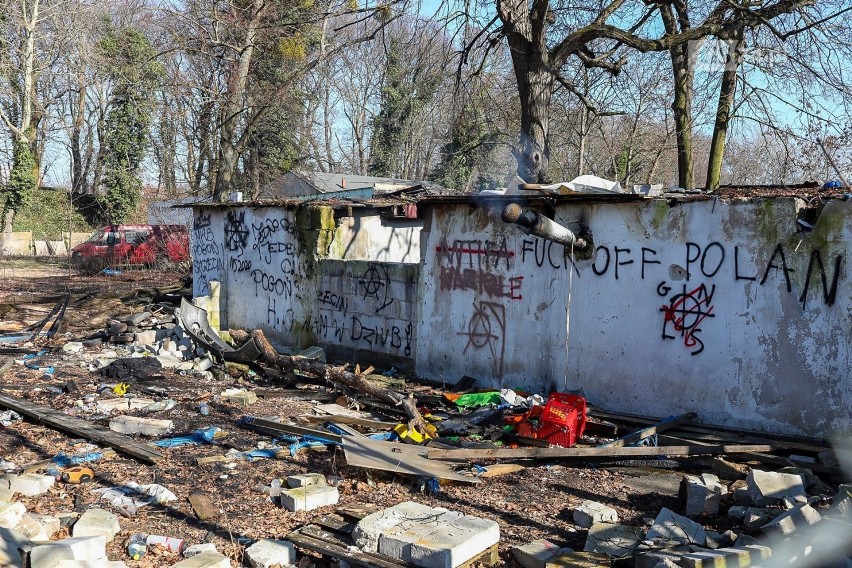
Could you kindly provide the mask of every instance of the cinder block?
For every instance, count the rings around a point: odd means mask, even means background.
[[[30,541],[25,536],[14,530],[4,528],[0,528],[0,566],[19,568],[23,566],[21,548],[26,548],[30,545]]]
[[[19,524],[26,512],[26,508],[21,502],[0,502],[0,528],[13,529]]]
[[[764,532],[768,534],[780,534],[786,537],[801,528],[815,524],[821,520],[821,515],[808,504],[803,504],[783,513],[761,527]]]
[[[573,552],[565,554],[560,554],[555,556],[547,563],[546,568],[610,568],[612,563],[610,556],[604,553],[592,552]]]
[[[512,552],[519,564],[525,568],[545,568],[548,561],[557,554],[565,554],[573,551],[569,549],[562,549],[558,546],[545,539],[539,539],[519,547],[514,548]]]
[[[39,495],[46,492],[52,487],[56,479],[52,476],[28,473],[20,475],[3,474],[0,478],[0,487],[7,488],[11,491],[29,497]]]
[[[262,539],[249,546],[245,551],[246,557],[250,565],[254,568],[271,568],[275,566],[287,566],[295,563],[296,559],[296,553],[294,545],[287,541],[282,540]]]
[[[646,537],[647,540],[655,540],[680,544],[695,544],[701,546],[705,543],[706,537],[706,533],[701,525],[666,508],[663,508],[648,531]]]
[[[119,433],[132,435],[137,434],[148,436],[159,437],[167,434],[173,429],[173,424],[172,420],[155,419],[129,416],[118,416],[110,420],[109,427],[110,429]]]
[[[751,545],[746,547],[721,548],[716,550],[702,550],[682,555],[677,564],[683,568],[738,568],[751,565],[760,560],[769,558],[771,551],[768,547]]]
[[[222,554],[215,552],[202,552],[202,553],[174,564],[172,568],[231,568],[230,560]]]
[[[127,568],[126,562],[121,561],[115,561],[101,560],[95,561],[73,560],[62,560],[55,568]]]
[[[116,515],[102,509],[91,508],[86,510],[73,526],[72,533],[74,537],[82,537],[103,535],[107,542],[111,542],[115,536],[121,529]]]
[[[584,550],[586,552],[601,552],[617,558],[632,556],[642,540],[644,531],[641,527],[637,527],[607,523],[596,523],[590,528]]]
[[[283,490],[280,496],[280,505],[290,511],[297,511],[301,510],[308,511],[321,507],[338,503],[339,499],[339,492],[337,488],[321,485],[314,485],[305,487]]]
[[[436,511],[447,511],[443,509],[437,509],[414,502],[409,501],[400,503],[392,507],[371,514],[363,518],[356,526],[352,534],[352,539],[359,548],[372,553],[378,552],[379,538],[384,531],[398,525],[407,519],[425,517],[436,514]]]
[[[103,561],[107,560],[105,549],[106,541],[103,535],[87,537],[78,537],[46,542],[33,547],[30,553],[31,568],[55,568],[63,560],[82,560],[92,562]]]
[[[315,473],[309,473],[298,475],[288,476],[286,480],[288,487],[293,488],[298,488],[316,485],[327,485],[326,479],[323,474]]]
[[[749,495],[755,505],[761,506],[778,504],[786,498],[790,498],[794,500],[807,500],[801,475],[787,473],[771,472],[752,469],[747,478],[748,489]]]
[[[721,484],[717,476],[705,473],[700,476],[685,475],[681,483],[680,496],[684,504],[684,515],[688,516],[709,515],[717,515],[723,495],[727,494],[727,487]]]
[[[21,520],[14,529],[31,541],[45,541],[50,539],[50,537],[60,529],[60,520],[55,517],[44,515],[40,515],[29,513],[25,513]]]
[[[473,558],[499,542],[499,525],[494,521],[465,515],[451,520],[449,524],[442,526],[430,535],[416,540],[412,543],[410,551],[411,562],[424,568],[454,568]],[[441,517],[445,518],[454,514],[450,512]]]
[[[601,503],[589,500],[586,500],[579,506],[574,509],[573,514],[574,523],[585,528],[590,528],[593,524],[602,522],[609,523],[617,523],[619,520],[616,510]]]

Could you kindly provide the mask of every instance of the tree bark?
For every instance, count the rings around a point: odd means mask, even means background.
[[[736,91],[738,70],[742,61],[745,44],[743,30],[740,31],[736,38],[730,43],[725,68],[723,73],[713,133],[711,143],[706,184],[704,190],[713,191],[719,189],[728,128],[731,117],[731,109]]]
[[[246,96],[248,78],[262,12],[265,4],[264,0],[254,0],[248,8],[249,18],[246,29],[246,34],[238,58],[237,68],[230,78],[227,99],[223,109],[219,151],[215,185],[213,196],[213,201],[221,201],[223,195],[230,190],[231,185],[239,154],[237,142],[241,137],[238,133],[241,116],[245,113],[244,103]]]
[[[297,370],[325,377],[327,381],[340,383],[392,405],[401,407],[409,418],[409,428],[415,429],[421,433],[426,433],[426,423],[422,416],[417,409],[416,399],[410,395],[405,395],[389,389],[382,388],[368,381],[363,376],[367,373],[360,374],[347,371],[345,366],[335,366],[297,356],[287,356],[279,354],[268,341],[261,330],[256,329],[249,333],[242,330],[229,330],[229,333],[236,343],[241,345],[250,339],[254,339],[267,363],[279,367],[286,372]]]

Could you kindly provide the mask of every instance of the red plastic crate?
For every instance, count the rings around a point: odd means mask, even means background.
[[[582,396],[559,393],[552,393],[549,397],[539,421],[539,426],[536,432],[536,437],[549,443],[564,447],[570,447],[574,445],[577,438],[583,435],[586,421],[586,401]]]

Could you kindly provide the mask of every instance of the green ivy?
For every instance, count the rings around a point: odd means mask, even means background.
[[[2,218],[4,219],[9,211],[17,211],[28,203],[31,196],[37,185],[37,173],[35,160],[26,141],[16,139],[13,149],[13,165],[9,175],[9,180],[3,191],[4,196]]]
[[[144,34],[132,29],[123,29],[118,34],[110,33],[100,42],[99,47],[114,85],[110,109],[107,115],[103,145],[104,174],[102,179],[103,191],[98,197],[106,222],[121,223],[134,211],[141,197],[142,183],[140,176],[140,167],[149,146],[149,130],[154,99],[153,95],[163,70],[155,59],[156,54],[148,39]]]

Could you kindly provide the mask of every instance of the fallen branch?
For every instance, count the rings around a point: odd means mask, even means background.
[[[416,399],[411,395],[407,395],[385,388],[380,387],[366,380],[364,376],[370,373],[372,368],[367,369],[362,372],[356,366],[356,372],[348,371],[345,365],[341,366],[336,366],[298,356],[289,356],[278,353],[265,337],[261,330],[254,330],[250,333],[242,330],[229,330],[231,337],[238,345],[242,345],[250,339],[254,340],[263,355],[263,359],[269,364],[280,368],[285,371],[296,370],[324,377],[328,381],[342,384],[392,405],[401,407],[409,419],[409,428],[415,429],[422,434],[427,432],[427,424],[417,409]]]

